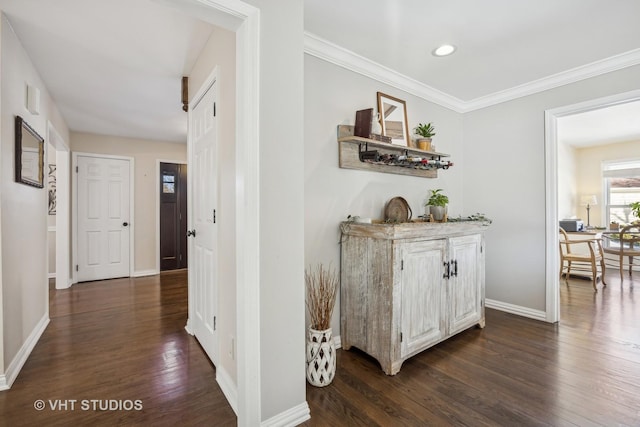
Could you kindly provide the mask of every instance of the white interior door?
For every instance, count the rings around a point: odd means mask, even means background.
[[[129,277],[130,270],[130,161],[126,159],[105,158],[77,155],[77,281],[100,280],[119,277]]]
[[[190,111],[190,131],[191,157],[189,179],[191,184],[188,196],[190,223],[189,232],[190,236],[188,264],[189,270],[189,284],[191,288],[192,325],[194,334],[214,364],[218,361],[218,343],[216,319],[217,313],[217,240],[216,215],[218,175],[215,107],[216,95],[215,80],[212,85]]]

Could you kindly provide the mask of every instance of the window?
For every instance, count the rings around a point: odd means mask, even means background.
[[[172,174],[163,173],[162,179],[163,187],[163,193],[175,193],[175,176],[176,175]]]
[[[603,163],[603,174],[605,190],[606,208],[606,217],[609,218],[609,222],[614,221],[621,223],[630,223],[640,218],[636,218],[628,205],[633,202],[640,201],[640,160],[633,161],[607,162]]]

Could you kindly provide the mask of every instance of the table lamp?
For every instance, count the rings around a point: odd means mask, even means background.
[[[586,206],[587,214],[587,228],[591,228],[590,221],[590,210],[591,206],[597,205],[597,199],[596,195],[584,195],[582,196],[581,197],[581,206]]]

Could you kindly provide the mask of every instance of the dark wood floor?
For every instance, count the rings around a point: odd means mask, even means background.
[[[375,360],[358,351],[338,351],[338,370],[334,382],[327,388],[306,387],[312,418],[306,426],[543,425],[627,425],[640,426],[640,301],[635,301],[634,289],[640,282],[620,284],[617,273],[608,274],[609,287],[594,294],[589,281],[573,280],[561,289],[561,324],[551,325],[487,309],[487,328],[470,329],[406,361],[398,375],[386,377]],[[77,285],[66,291],[51,290],[51,322],[10,391],[0,392],[0,426],[125,425],[235,426],[236,418],[215,382],[215,370],[195,340],[184,331],[187,309],[186,276],[183,272],[148,278],[114,280]],[[81,400],[141,401],[143,410],[83,410]],[[78,401],[74,410],[52,410],[48,400],[74,400]],[[41,411],[34,410],[34,401],[42,398],[48,407]]]
[[[384,375],[376,361],[357,351],[338,351],[338,370],[334,382],[324,390],[307,385],[307,399],[311,408],[312,418],[306,426],[359,426],[490,425],[513,426],[545,425],[560,426],[569,425],[640,426],[640,298],[635,295],[640,284],[640,274],[634,284],[626,280],[621,287],[617,271],[607,275],[609,286],[594,293],[589,281],[578,279],[561,286],[561,324],[552,325],[488,309],[485,329],[470,329],[406,361],[398,375],[391,377]]]
[[[186,272],[180,272],[145,278],[112,280],[74,285],[70,290],[50,290],[50,323],[10,390],[0,393],[0,426],[114,426],[118,425],[175,426],[205,425],[226,426],[236,425],[236,417],[215,381],[215,370],[194,338],[186,333],[187,305]],[[126,408],[136,404],[140,400],[143,410],[110,410],[110,405],[122,405]],[[67,410],[51,409],[50,401],[67,400]],[[38,399],[45,400],[46,408],[38,412],[34,407]],[[77,400],[72,411],[70,400]],[[89,410],[81,407],[84,402]]]

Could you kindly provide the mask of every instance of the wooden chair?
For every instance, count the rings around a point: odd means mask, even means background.
[[[597,238],[578,240],[569,240],[568,235],[563,228],[559,228],[560,234],[560,278],[565,274],[565,281],[568,285],[568,279],[572,270],[587,273],[591,276],[594,290],[597,290],[597,279],[600,275],[603,286],[606,286],[604,274],[605,270],[604,257],[601,239]]]
[[[603,233],[604,243],[604,253],[613,254],[618,257],[618,264],[621,281],[623,280],[623,273],[625,266],[628,266],[629,277],[632,277],[633,265],[633,258],[640,255],[640,224],[636,223],[624,227],[619,231]],[[628,258],[628,263],[624,260]]]

